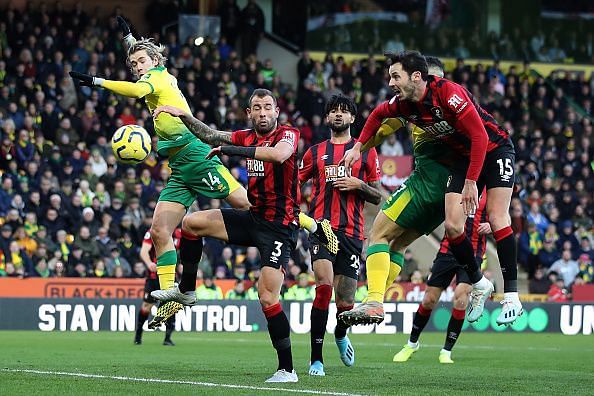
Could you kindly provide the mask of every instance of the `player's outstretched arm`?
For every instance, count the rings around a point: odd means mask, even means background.
[[[73,71],[69,72],[69,74],[73,79],[78,81],[81,86],[95,87],[94,86],[106,88],[115,93],[121,95],[128,97],[141,98],[151,93],[153,89],[151,85],[142,81],[135,83],[124,81],[117,81],[109,80],[94,76]]]
[[[126,48],[129,48],[136,43],[136,40],[132,34],[129,26],[122,16],[116,16],[116,20],[123,34],[123,40],[126,46]]]
[[[165,112],[175,117],[179,117],[189,130],[197,137],[208,144],[215,146],[232,144],[232,133],[230,132],[215,130],[183,110],[173,106],[166,105],[164,106],[160,106],[155,109],[153,116],[156,119],[160,113]]]
[[[216,155],[222,154],[232,156],[239,156],[249,158],[253,158],[265,162],[282,163],[288,159],[293,154],[294,148],[291,144],[281,141],[273,147],[237,146],[230,145],[217,147],[213,148],[206,158],[209,159]]]

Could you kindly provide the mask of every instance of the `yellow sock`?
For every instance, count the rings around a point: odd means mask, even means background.
[[[175,277],[177,262],[177,254],[175,250],[171,250],[164,253],[157,258],[157,272],[159,279],[160,288],[163,290],[169,289],[173,287],[175,282]]]
[[[299,219],[300,227],[304,229],[305,229],[311,233],[315,232],[317,229],[317,225],[314,219],[310,217],[302,212],[300,212],[299,215]]]
[[[386,281],[389,275],[390,267],[390,263],[389,246],[386,244],[375,244],[367,248],[367,258],[366,265],[367,271],[368,293],[367,301],[371,301],[383,303],[384,299]]]
[[[393,283],[400,273],[404,262],[404,258],[402,254],[403,253],[391,251],[390,254],[390,266],[388,278],[387,278],[385,290],[387,290]]]

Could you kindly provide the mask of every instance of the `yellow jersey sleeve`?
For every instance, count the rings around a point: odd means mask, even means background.
[[[398,118],[388,118],[383,121],[380,127],[374,136],[367,142],[362,147],[361,151],[366,151],[373,147],[381,145],[386,138],[391,134],[395,133],[406,125],[406,121],[404,119],[396,117]]]
[[[104,80],[101,86],[117,94],[122,95],[127,97],[142,98],[149,94],[153,92],[153,88],[150,84],[146,84],[144,81],[140,80],[135,83],[124,81]]]

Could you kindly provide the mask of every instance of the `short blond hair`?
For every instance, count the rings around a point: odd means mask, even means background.
[[[166,50],[164,45],[155,43],[152,38],[142,38],[138,40],[128,48],[126,63],[134,75],[135,73],[130,62],[130,56],[134,53],[144,50],[150,58],[157,61],[157,66],[164,66],[165,62],[167,59],[162,53]]]

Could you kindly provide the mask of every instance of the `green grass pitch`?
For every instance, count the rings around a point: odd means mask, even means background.
[[[295,384],[265,384],[264,380],[276,369],[276,358],[266,333],[174,333],[175,347],[162,347],[163,333],[145,333],[142,346],[134,346],[132,333],[54,333],[5,331],[0,333],[0,395],[137,394],[146,395],[161,394],[256,395],[325,394],[362,395],[489,394],[592,395],[594,391],[594,339],[590,336],[566,336],[554,334],[476,333],[463,333],[452,355],[455,365],[440,365],[437,359],[444,337],[443,333],[426,333],[421,336],[421,348],[407,364],[392,363],[392,357],[406,340],[406,335],[351,335],[357,353],[355,367],[345,368],[340,361],[332,335],[326,335],[325,352],[326,377],[308,377],[307,371],[309,356],[309,335],[293,335],[293,354],[299,382]],[[98,375],[94,377],[72,376],[64,373],[77,373]],[[139,379],[171,380],[169,382],[146,382]],[[228,387],[208,385],[223,384]],[[17,369],[39,372],[23,372]]]

